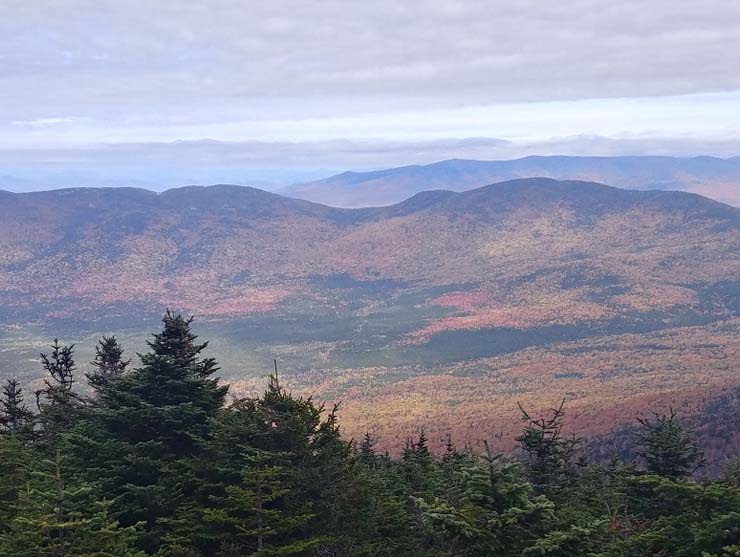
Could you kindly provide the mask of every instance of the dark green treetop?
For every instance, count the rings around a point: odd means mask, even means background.
[[[671,478],[679,478],[689,476],[704,464],[703,452],[699,447],[691,431],[683,425],[671,407],[668,414],[653,413],[653,418],[637,418],[640,426],[637,436],[637,453],[648,472]]]

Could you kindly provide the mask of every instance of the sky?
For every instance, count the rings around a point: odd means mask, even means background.
[[[678,2],[674,0],[561,0],[484,0],[262,1],[245,0],[0,0],[0,189],[32,189],[78,185],[141,185],[158,188],[194,183],[236,182],[275,187],[348,169],[369,169],[455,158],[503,159],[535,154],[609,155],[640,154],[739,156],[740,152],[740,1]]]

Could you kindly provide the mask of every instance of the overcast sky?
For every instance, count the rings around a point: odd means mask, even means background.
[[[458,157],[493,159],[533,154],[740,154],[740,2],[734,0],[677,1],[673,0],[598,0],[369,1],[144,0],[0,0],[0,174],[44,182],[137,180],[149,182],[270,180],[284,182],[349,168],[372,168]]]

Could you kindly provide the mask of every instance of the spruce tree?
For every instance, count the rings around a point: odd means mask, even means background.
[[[459,453],[456,448],[452,440],[452,436],[448,433],[445,447],[445,451],[442,458],[444,462],[453,461],[459,457]]]
[[[95,348],[95,356],[91,364],[95,370],[86,374],[86,376],[91,387],[96,390],[103,388],[107,383],[123,375],[127,370],[131,362],[131,359],[126,360],[123,356],[123,349],[117,340],[115,336],[103,336],[98,342]]]
[[[0,460],[0,532],[8,528],[11,522],[17,515],[19,498],[19,494],[28,477],[29,466],[36,456],[32,451],[30,442],[32,437],[34,416],[24,404],[22,390],[17,381],[9,378],[5,383],[0,401]]]
[[[375,467],[377,460],[377,454],[375,450],[376,440],[368,431],[365,435],[359,446],[358,455],[360,462],[370,467]]]
[[[736,555],[736,550],[740,545],[740,489],[720,482],[696,483],[682,478],[674,479],[661,475],[639,475],[628,478],[625,487],[628,503],[625,510],[630,514],[626,517],[633,526],[626,535],[615,541],[611,550],[607,555],[645,557],[660,555],[675,557],[727,557]]]
[[[534,494],[531,486],[520,472],[517,465],[504,462],[501,455],[493,455],[487,450],[481,461],[468,463],[460,472],[461,490],[459,501],[450,501],[440,497],[413,498],[421,514],[422,522],[443,555],[463,555],[471,557],[485,557],[493,555],[504,557],[521,557],[554,523],[554,505],[543,496]]]
[[[238,400],[222,412],[214,425],[214,451],[219,457],[212,465],[218,469],[216,476],[229,488],[249,488],[244,478],[249,469],[257,466],[254,455],[272,458],[291,481],[290,494],[284,500],[287,505],[285,513],[297,513],[305,520],[299,532],[284,535],[281,542],[296,542],[302,547],[307,543],[314,544],[321,539],[324,548],[337,541],[337,537],[352,530],[346,526],[353,511],[348,502],[354,494],[351,484],[352,462],[349,443],[341,439],[336,419],[336,408],[322,420],[323,407],[315,405],[310,399],[295,398],[282,387],[276,373],[272,373],[264,395],[259,398]],[[190,520],[197,526],[190,528],[190,540],[184,535],[177,543],[198,547],[208,555],[205,550],[210,540],[219,539],[223,532],[217,521],[210,521],[204,532],[198,525],[204,521]],[[214,517],[223,510],[224,496],[216,494],[209,498],[208,513]],[[232,545],[237,542],[232,539],[223,542]]]
[[[408,441],[403,453],[402,454],[402,462],[407,484],[412,493],[417,495],[428,492],[432,489],[436,479],[434,472],[434,459],[428,447],[428,440],[424,429],[422,427],[417,442]]]
[[[244,456],[247,463],[242,471],[240,484],[228,486],[220,508],[207,510],[203,519],[221,532],[221,547],[239,551],[238,555],[311,555],[322,540],[317,537],[307,536],[301,532],[313,517],[300,502],[300,497],[295,495],[300,488],[297,482],[297,471],[291,464],[287,454],[270,452],[254,449]]]
[[[192,320],[167,312],[163,319],[163,328],[149,344],[151,351],[140,356],[142,365],[101,387],[76,440],[77,458],[86,460],[89,477],[102,479],[104,490],[113,497],[113,510],[126,527],[142,522],[145,526],[139,540],[140,547],[153,553],[160,549],[163,537],[167,532],[166,521],[177,515],[179,507],[188,506],[202,487],[197,467],[208,455],[211,424],[222,408],[228,387],[220,385],[217,378],[209,377],[218,369],[212,359],[201,359],[200,354],[207,344],[196,344],[196,336],[189,330]]]
[[[431,455],[430,451],[428,447],[428,439],[424,428],[422,428],[417,442],[416,443],[414,448],[414,452],[417,459],[426,463],[431,460]]]
[[[4,532],[9,527],[12,520],[16,517],[18,510],[19,494],[26,484],[30,465],[34,460],[35,455],[27,444],[23,442],[19,436],[13,435],[2,435],[0,439],[0,532]]]
[[[57,448],[52,458],[43,460],[31,471],[28,483],[20,492],[17,515],[10,521],[8,529],[0,535],[0,554],[9,557],[47,556],[52,557],[76,556],[117,557],[143,557],[143,553],[133,548],[135,527],[121,528],[109,513],[109,503],[100,497],[93,486],[70,482],[64,468],[64,459]]]
[[[46,442],[56,441],[61,434],[69,430],[75,419],[80,408],[80,398],[73,390],[74,382],[74,374],[76,366],[74,358],[74,345],[61,345],[57,339],[53,339],[52,350],[48,355],[44,353],[40,355],[42,366],[46,374],[44,381],[44,388],[36,392],[37,405],[39,410],[39,419]]]
[[[341,436],[338,420],[339,405],[335,405],[321,422],[311,440],[311,449],[308,454],[305,463],[300,469],[300,481],[303,485],[301,492],[309,503],[317,518],[311,524],[311,530],[315,535],[325,537],[325,548],[333,547],[341,554],[346,553],[338,549],[351,547],[353,525],[358,523],[361,519],[358,507],[358,495],[353,475],[355,471],[351,447]]]
[[[153,339],[147,343],[154,355],[170,358],[176,366],[189,369],[195,374],[204,379],[211,377],[219,369],[214,358],[201,358],[201,354],[208,346],[208,342],[197,343],[198,337],[192,332],[191,327],[194,317],[184,318],[179,314],[175,314],[168,309],[163,317],[163,327],[162,331],[153,335]]]
[[[0,395],[0,433],[5,433],[13,435],[27,435],[33,426],[33,413],[29,410],[24,402],[22,389],[16,379],[7,379]]]
[[[564,423],[564,399],[558,407],[551,409],[549,417],[537,418],[532,418],[523,407],[519,405],[525,425],[521,434],[516,439],[525,455],[529,473],[531,480],[540,491],[554,498],[558,494],[563,486],[573,478],[574,468],[574,461],[581,439],[575,436],[566,436],[563,431]]]
[[[653,419],[645,418],[637,418],[640,425],[637,442],[638,448],[637,453],[643,462],[648,472],[670,478],[678,478],[685,477],[691,474],[704,464],[703,452],[699,447],[691,431],[681,423],[672,407],[667,414],[653,413]]]

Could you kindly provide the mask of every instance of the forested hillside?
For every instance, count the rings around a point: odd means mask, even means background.
[[[145,350],[143,339],[167,307],[197,315],[234,393],[251,397],[263,388],[262,372],[277,356],[285,384],[294,392],[328,402],[343,401],[342,425],[354,437],[372,427],[384,448],[397,449],[422,426],[428,427],[432,447],[442,448],[446,433],[482,448],[483,432],[496,430],[495,448],[510,450],[519,425],[514,398],[542,411],[567,396],[571,417],[584,434],[604,434],[661,400],[697,415],[708,402],[737,387],[740,338],[740,210],[689,193],[628,191],[593,183],[530,179],[496,184],[461,193],[442,191],[424,192],[396,205],[377,209],[337,209],[238,186],[191,187],[158,194],[137,189],[78,189],[0,196],[0,375],[17,377],[25,384],[39,384],[36,355],[54,335],[78,344],[81,358],[89,359],[96,337],[115,331],[131,350]]]
[[[468,448],[450,436],[443,450],[431,451],[426,427],[420,428],[397,457],[377,450],[377,439],[370,434],[349,440],[337,425],[341,408],[327,408],[287,392],[275,367],[261,396],[239,398],[220,381],[218,362],[205,356],[206,346],[191,331],[191,321],[168,312],[144,353],[132,359],[115,337],[100,338],[92,363],[77,365],[75,347],[55,342],[39,359],[46,376],[36,392],[23,392],[16,380],[6,380],[0,400],[0,555],[11,557],[142,557],[149,555],[176,557],[306,556],[555,557],[730,557],[740,555],[740,460],[727,458],[720,475],[704,474],[705,459],[692,431],[674,411],[645,414],[624,439],[627,458],[606,459],[564,428],[567,403],[538,415],[520,406],[521,425],[513,455]],[[724,423],[725,434],[736,436],[740,423]]]

